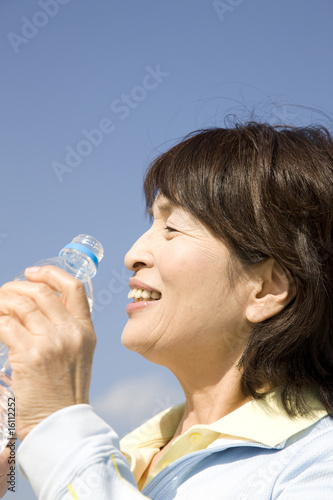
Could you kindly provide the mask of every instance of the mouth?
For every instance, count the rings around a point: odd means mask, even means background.
[[[128,299],[132,298],[134,299],[134,303],[142,301],[148,302],[149,301],[153,301],[160,300],[162,295],[160,292],[154,291],[152,292],[148,290],[136,288],[132,288],[134,289],[131,289],[128,295]]]

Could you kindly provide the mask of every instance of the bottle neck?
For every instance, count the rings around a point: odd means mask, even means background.
[[[66,249],[69,249],[76,250],[80,253],[85,255],[91,259],[91,260],[94,264],[97,270],[99,262],[99,261],[95,253],[88,247],[80,243],[77,243],[72,241],[70,244],[66,245],[62,251],[61,252]]]
[[[73,270],[75,272],[75,276],[79,279],[84,279],[85,276],[91,278],[95,276],[97,271],[96,256],[94,260],[89,254],[95,255],[91,252],[87,253],[83,253],[82,251],[75,248],[70,248],[70,244],[60,251],[59,256],[65,260],[68,266],[70,266],[73,274]]]

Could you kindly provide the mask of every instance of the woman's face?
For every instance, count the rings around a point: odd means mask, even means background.
[[[122,342],[128,348],[141,354],[150,360],[168,366],[173,363],[186,362],[189,357],[193,360],[209,352],[228,353],[228,351],[237,349],[241,355],[249,331],[245,319],[244,309],[249,292],[249,282],[237,276],[234,287],[231,291],[228,274],[234,270],[230,260],[230,252],[221,240],[216,239],[202,224],[186,211],[169,203],[168,199],[160,195],[156,199],[152,208],[154,219],[152,227],[138,239],[125,257],[125,265],[135,273],[130,282],[131,288],[153,289],[161,294],[158,300],[139,299],[134,305],[133,298],[127,308],[129,318],[122,335]]]

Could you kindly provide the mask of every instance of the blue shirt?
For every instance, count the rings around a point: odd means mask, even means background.
[[[164,500],[222,499],[227,500],[333,500],[333,419],[318,408],[309,415],[292,419],[278,409],[261,402],[250,402],[212,425],[218,435],[206,448],[196,450],[176,458],[165,466],[146,484],[141,492],[136,487],[135,470],[140,461],[140,451],[149,458],[149,443],[153,444],[156,437],[156,424],[166,413],[156,417],[123,440],[121,454],[117,436],[110,426],[97,416],[90,405],[77,405],[62,409],[47,418],[26,437],[18,451],[18,461],[21,472],[31,483],[39,500],[57,500],[90,499],[107,500],[116,499],[137,500],[145,498]],[[250,423],[243,419],[252,413]],[[198,432],[198,426],[189,432]],[[242,432],[241,423],[247,431]]]

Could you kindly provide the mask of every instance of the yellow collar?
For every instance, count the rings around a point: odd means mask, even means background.
[[[166,453],[173,460],[193,451],[205,448],[219,438],[250,440],[272,447],[276,446],[295,434],[307,428],[327,414],[322,404],[310,392],[306,392],[306,400],[310,410],[306,415],[291,417],[286,413],[280,401],[280,390],[274,390],[261,400],[252,400],[214,423],[207,425],[200,424],[192,427],[175,441]],[[153,456],[173,437],[184,412],[184,403],[166,410],[157,415],[123,438],[120,442],[121,449],[128,460],[137,480],[139,479],[149,464]]]

